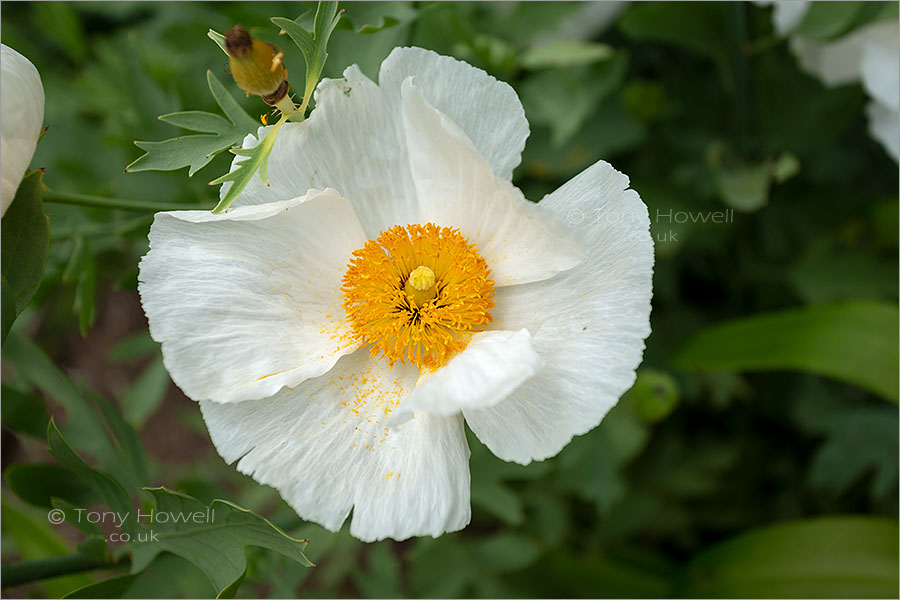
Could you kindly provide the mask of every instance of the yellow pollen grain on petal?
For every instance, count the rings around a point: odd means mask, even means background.
[[[396,226],[382,232],[379,237],[353,253],[342,281],[343,307],[356,341],[369,346],[372,357],[384,356],[392,367],[395,362],[415,364],[419,369],[437,369],[466,346],[472,334],[485,328],[492,321],[491,312],[495,304],[493,282],[486,262],[472,243],[456,229],[429,223],[422,225]]]

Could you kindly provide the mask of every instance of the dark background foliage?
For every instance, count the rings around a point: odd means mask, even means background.
[[[439,538],[365,544],[300,521],[277,494],[228,468],[211,447],[197,407],[170,382],[137,300],[136,277],[153,213],[43,203],[51,225],[49,254],[40,288],[3,345],[3,562],[72,554],[83,536],[69,526],[48,526],[45,507],[68,477],[46,452],[47,415],[54,415],[68,441],[91,462],[135,486],[161,484],[207,502],[225,498],[267,517],[294,537],[309,538],[308,556],[319,566],[309,569],[273,552],[252,547],[239,596],[299,597],[565,597],[705,595],[896,595],[898,484],[897,341],[897,166],[867,134],[864,90],[857,83],[831,89],[800,69],[786,42],[772,33],[769,9],[746,3],[648,3],[596,6],[565,2],[489,3],[351,3],[330,44],[325,76],[336,77],[353,62],[375,79],[379,63],[395,45],[417,45],[468,61],[516,87],[533,130],[514,181],[535,201],[599,159],[626,173],[649,207],[657,252],[651,333],[637,385],[601,424],[547,461],[523,467],[498,461],[471,436],[473,520],[466,530]],[[267,17],[295,17],[310,7],[302,3],[3,3],[2,41],[30,58],[41,73],[47,97],[44,122],[49,126],[32,163],[51,190],[157,203],[214,206],[218,194],[205,183],[228,169],[224,155],[190,180],[185,172],[124,174],[124,167],[141,154],[133,140],[158,140],[182,134],[154,117],[179,110],[217,110],[207,90],[206,69],[212,70],[252,116],[267,110],[257,98],[244,99],[224,71],[225,58],[205,34],[241,22],[256,36],[282,45],[294,89],[302,89],[302,57]],[[202,571],[185,559],[165,553],[130,583],[127,597],[209,597],[217,592]],[[825,378],[778,356],[791,353],[794,339],[812,340],[860,377]],[[721,322],[793,308],[804,326],[780,336],[778,324],[697,340],[696,334]],[[97,571],[4,590],[5,595],[59,596],[109,575]],[[850,301],[862,316],[848,318],[849,338],[828,337],[834,308]],[[114,433],[123,460],[116,462],[97,440],[118,424],[135,428],[140,438]],[[677,214],[702,215],[733,208],[729,222],[675,222]],[[888,340],[888,368],[855,363]],[[892,403],[871,392],[873,378],[894,390]],[[715,362],[746,343],[753,347],[730,364]],[[125,417],[100,419],[103,406]],[[557,42],[575,38],[586,43],[575,48]]]

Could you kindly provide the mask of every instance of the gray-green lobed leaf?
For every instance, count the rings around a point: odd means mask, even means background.
[[[174,170],[189,166],[189,177],[205,166],[219,153],[241,143],[246,134],[257,131],[258,123],[243,110],[216,77],[208,70],[207,79],[211,94],[226,116],[200,111],[187,111],[161,115],[158,120],[192,131],[201,132],[200,135],[183,136],[159,142],[143,141],[136,141],[135,145],[147,152],[125,168],[129,172],[153,170]]]

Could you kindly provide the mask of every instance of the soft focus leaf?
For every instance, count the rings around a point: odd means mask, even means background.
[[[857,21],[866,4],[861,2],[843,1],[836,1],[832,2],[810,2],[808,11],[794,33],[810,39],[823,41],[833,39],[848,31]]]
[[[18,433],[22,433],[42,440],[45,438],[49,416],[43,400],[34,394],[21,392],[14,388],[2,385],[2,401],[0,405],[3,425]]]
[[[685,574],[685,582],[680,591],[681,597],[881,598],[898,595],[898,553],[897,524],[895,520],[870,517],[825,517],[803,521],[797,521],[761,528],[723,543],[704,553],[691,562]]]
[[[122,395],[121,402],[124,418],[134,427],[140,429],[146,421],[158,408],[161,404],[169,387],[170,379],[161,357],[155,359],[145,368],[127,391]]]
[[[36,560],[71,554],[72,550],[69,545],[47,521],[45,512],[33,512],[15,506],[4,497],[1,505],[0,520],[3,524],[4,539],[11,541],[17,555],[23,560]],[[75,574],[43,581],[41,585],[50,597],[61,597],[72,590],[93,583],[92,576],[85,574]]]
[[[562,68],[579,65],[590,64],[611,58],[614,54],[614,50],[609,46],[604,44],[577,40],[557,40],[529,48],[521,54],[519,61],[522,66],[529,69],[556,68]]]
[[[387,2],[356,2],[344,3],[345,11],[337,25],[337,29],[350,28],[358,33],[367,34],[376,33],[389,28],[408,24],[417,18],[419,9],[411,3],[389,1]]]
[[[49,241],[48,217],[44,214],[41,197],[42,171],[34,171],[25,176],[18,187],[15,197],[2,219],[2,274],[7,293],[13,297],[15,311],[18,315],[32,299],[39,287],[46,260]]]
[[[898,328],[898,311],[895,305],[861,302],[805,308],[755,316],[715,326],[701,332],[688,341],[675,355],[674,364],[683,369],[714,371],[800,370],[827,376],[853,383],[894,402],[898,400],[898,348],[895,335]]]
[[[20,498],[30,504],[47,508],[52,506],[51,499],[55,497],[64,499],[81,506],[85,506],[96,500],[90,490],[80,478],[72,471],[53,464],[39,464],[17,463],[8,467],[4,473],[4,478],[12,491]]]
[[[120,575],[122,576],[112,577],[96,583],[85,586],[74,591],[65,596],[66,599],[86,599],[121,598],[133,585],[138,575]]]

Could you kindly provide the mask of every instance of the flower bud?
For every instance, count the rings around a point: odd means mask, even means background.
[[[274,105],[286,96],[290,88],[286,80],[287,73],[282,60],[283,54],[279,48],[269,43],[251,37],[247,30],[240,25],[236,25],[225,32],[225,47],[229,57],[229,66],[235,81],[239,87],[249,94],[259,95],[267,104]]]

